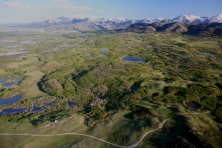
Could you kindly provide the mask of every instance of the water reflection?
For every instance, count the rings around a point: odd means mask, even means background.
[[[22,94],[17,94],[19,95],[16,95],[10,98],[0,98],[0,105],[12,103],[18,101],[20,98],[21,100]]]
[[[128,55],[124,57],[123,56],[122,60],[131,61],[135,62],[136,61],[144,62],[146,61],[142,58],[134,57]]]

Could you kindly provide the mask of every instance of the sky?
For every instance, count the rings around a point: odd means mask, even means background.
[[[159,17],[164,18],[173,18],[180,15],[185,14],[191,14],[201,16],[214,16],[222,13],[222,0],[0,0],[0,23],[21,23],[38,22],[63,16],[71,19],[76,18],[99,18],[103,17],[108,18],[130,18],[134,19],[151,18],[155,18]]]

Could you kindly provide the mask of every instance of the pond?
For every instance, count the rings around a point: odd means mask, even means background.
[[[22,78],[15,78],[15,82],[18,83],[22,81]]]
[[[101,52],[108,52],[108,48],[103,48],[102,47]]]
[[[7,79],[5,76],[1,79],[0,78],[0,82],[4,82],[8,80]]]
[[[73,101],[68,100],[67,102],[70,107],[72,107],[76,105],[77,104]]]
[[[54,101],[48,103],[44,103],[44,105],[49,106],[51,106],[56,102]]]
[[[32,107],[31,112],[36,112],[44,110],[43,105],[42,107],[36,106],[37,104],[38,103],[34,102]]]
[[[199,51],[197,53],[201,55],[212,56],[214,56],[214,54],[210,53],[207,52],[207,53]]]
[[[203,52],[198,51],[197,53],[201,55],[205,53]]]
[[[207,56],[214,56],[214,54],[210,53],[206,53]]]
[[[2,40],[3,43],[12,43],[16,42],[16,40]]]
[[[37,42],[32,41],[37,39],[33,38],[32,38],[30,39],[22,42],[20,43],[27,44],[36,44]]]
[[[200,105],[195,102],[191,101],[192,102],[186,102],[186,105],[190,108],[195,109],[199,109],[200,107]]]
[[[4,87],[8,87],[13,85],[15,83],[11,82],[5,82],[7,83],[3,83],[2,86]]]
[[[222,62],[218,62],[218,64],[222,65]]]
[[[130,88],[131,91],[133,91],[137,89],[138,87],[138,86],[135,82]]]
[[[27,53],[24,51],[11,51],[13,52],[4,53],[0,53],[0,56],[6,56],[13,55],[17,55]]]
[[[22,113],[28,111],[29,108],[7,108],[3,109],[0,113],[0,115],[6,114],[4,115],[13,114]]]
[[[12,46],[5,46],[5,48],[10,49],[21,48],[21,46],[19,45],[14,45]]]
[[[92,56],[92,53],[88,53],[88,56]]]
[[[134,57],[128,55],[124,57],[123,56],[122,60],[131,61],[135,62],[140,61],[140,62],[144,62],[146,61],[142,58]]]
[[[20,98],[21,100],[22,94],[17,94],[19,95],[16,95],[10,98],[0,98],[0,105],[12,103],[18,101]]]

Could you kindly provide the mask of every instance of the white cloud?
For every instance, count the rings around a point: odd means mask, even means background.
[[[94,9],[87,7],[74,6],[73,4],[69,4],[67,5],[62,6],[58,6],[58,8],[67,9],[68,9],[76,11],[83,11],[85,10],[90,11]]]
[[[14,9],[21,9],[25,8],[23,5],[17,2],[6,2],[2,4],[4,7]]]

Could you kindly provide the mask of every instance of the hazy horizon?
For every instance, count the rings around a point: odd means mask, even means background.
[[[96,0],[92,1],[82,0],[81,1],[75,0],[31,0],[33,1],[25,0],[0,0],[0,24],[9,23],[26,23],[43,21],[49,19],[56,18],[62,16],[70,18],[87,18],[85,17],[94,18],[125,18],[140,19],[149,17],[154,18],[160,17],[163,18],[170,18],[175,17],[179,15],[186,14],[191,14],[201,16],[214,16],[222,13],[222,1],[220,0],[208,1],[210,0],[197,0],[193,1],[191,0],[183,1],[173,0],[169,1],[165,0],[161,1],[151,0],[123,0],[119,1],[115,0],[110,1],[104,0]]]

